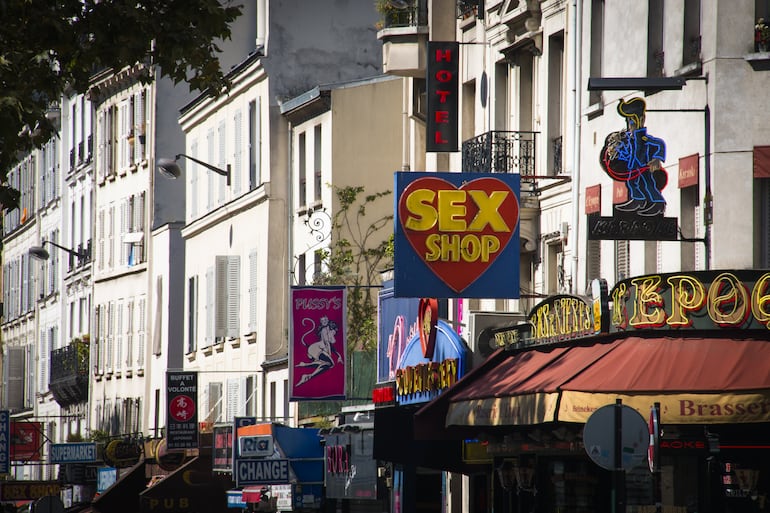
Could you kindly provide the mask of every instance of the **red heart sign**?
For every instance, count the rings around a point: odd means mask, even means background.
[[[412,248],[439,279],[457,293],[465,289],[482,275],[505,249],[517,227],[519,216],[519,204],[514,192],[504,181],[489,177],[478,178],[465,183],[459,188],[444,179],[424,176],[407,185],[399,198],[398,213],[401,226]]]

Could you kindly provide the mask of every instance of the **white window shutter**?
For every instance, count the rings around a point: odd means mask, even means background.
[[[219,147],[218,164],[221,170],[226,168],[226,125],[223,119],[219,124],[218,129]],[[219,183],[218,200],[218,204],[224,203],[226,190],[226,178],[216,174],[218,185]]]
[[[250,332],[255,333],[257,329],[257,303],[258,295],[257,291],[258,277],[257,250],[255,249],[249,253],[249,323],[248,328]]]
[[[214,310],[214,293],[215,289],[214,274],[214,269],[210,267],[206,272],[206,306],[205,310],[206,318],[206,324],[205,347],[212,345],[213,343],[215,329],[214,324],[215,315]]]
[[[122,301],[118,301],[116,308],[115,354],[115,370],[121,370],[123,358],[123,312],[124,306]]]
[[[125,243],[123,239],[126,234],[129,230],[128,221],[128,200],[124,199],[121,203],[120,208],[120,258],[119,265],[123,266],[128,263],[128,253],[130,249],[130,244]]]
[[[240,194],[242,177],[242,155],[243,151],[242,124],[242,112],[239,108],[234,115],[234,151],[232,173],[232,182],[233,194],[235,195]]]
[[[227,291],[228,295],[227,302],[227,336],[232,337],[238,337],[240,330],[240,256],[234,255],[228,257],[227,286]]]
[[[47,357],[50,350],[49,347],[49,335],[46,329],[41,329],[39,341],[40,349],[39,367],[38,374],[39,378],[38,385],[38,391],[43,394],[48,388],[47,370],[48,364],[48,359]]]
[[[25,373],[25,358],[26,352],[24,347],[10,347],[7,349],[8,361],[7,373],[3,374],[7,376],[7,402],[6,404],[9,409],[21,409],[24,405]]]
[[[144,365],[145,337],[146,325],[146,297],[142,296],[138,302],[138,319],[137,354],[137,366],[142,369]]]
[[[217,338],[226,336],[228,325],[228,305],[229,301],[228,286],[228,269],[229,265],[228,256],[215,256],[215,273],[216,293],[214,309],[215,311],[214,317],[215,321],[214,336]]]
[[[243,403],[241,395],[241,378],[228,378],[227,383],[227,409],[225,421],[232,422],[235,416],[242,416],[243,414],[242,407]]]
[[[215,180],[216,174],[210,171],[206,170],[206,176],[208,177],[207,184],[207,209],[210,210],[214,207],[214,187],[216,182]],[[208,149],[207,158],[209,162],[215,161],[215,136],[213,128],[208,130],[207,135],[207,143]]]
[[[145,159],[145,98],[146,93],[143,89],[141,92],[136,93],[134,101],[134,120],[135,124],[134,129],[134,159],[137,164],[143,162]]]
[[[135,315],[134,300],[132,299],[127,302],[127,310],[126,315],[127,319],[125,335],[126,335],[125,358],[126,367],[131,368],[133,364],[132,354],[133,356],[133,338],[135,322],[134,315]]]
[[[198,213],[198,177],[197,173],[186,173],[190,181],[190,216],[188,219],[193,219],[197,217]],[[198,143],[196,139],[191,144],[191,155],[196,159],[198,155]]]

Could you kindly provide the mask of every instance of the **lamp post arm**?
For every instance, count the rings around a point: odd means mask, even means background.
[[[181,157],[185,157],[185,158],[194,162],[222,176],[226,177],[228,186],[230,185],[231,177],[231,169],[230,164],[227,164],[227,169],[225,170],[185,154],[179,154],[175,156],[177,160]]]
[[[79,258],[84,258],[85,254],[76,250],[69,248],[63,246],[55,242],[48,240],[44,241],[43,240],[43,244],[49,244],[62,250],[70,254]]]

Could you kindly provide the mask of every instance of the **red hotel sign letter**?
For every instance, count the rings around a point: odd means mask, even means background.
[[[427,44],[428,57],[427,68],[427,119],[426,152],[458,152],[458,106],[459,42],[438,42],[432,41]]]

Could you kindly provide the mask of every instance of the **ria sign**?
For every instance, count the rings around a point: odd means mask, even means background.
[[[397,172],[394,177],[397,193],[394,286],[396,297],[448,297],[519,298],[519,175],[510,174]]]

